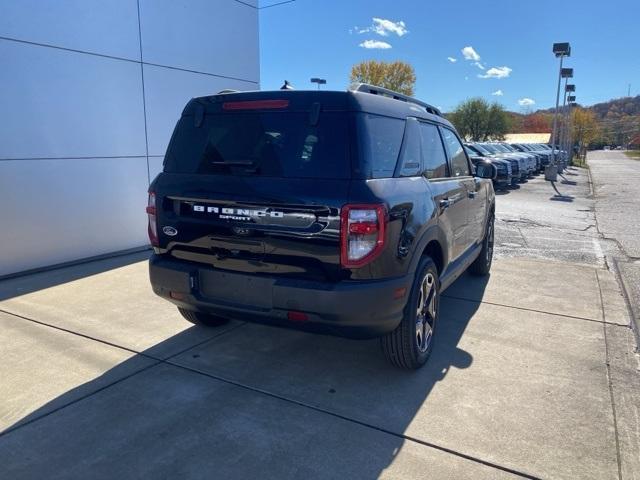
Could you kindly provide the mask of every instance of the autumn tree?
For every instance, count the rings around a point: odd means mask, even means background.
[[[551,124],[552,116],[547,114],[539,113],[535,113],[533,114],[525,115],[523,119],[523,131],[527,133],[546,133],[551,131]]]
[[[599,126],[594,112],[583,108],[574,108],[571,115],[572,126],[572,144],[578,144],[581,154],[584,154],[588,145],[598,137],[599,133]]]
[[[365,83],[385,88],[407,95],[412,96],[414,93],[416,78],[414,69],[410,64],[401,61],[389,62],[371,60],[356,64],[352,67],[351,72],[350,79],[352,83]]]
[[[502,106],[497,103],[490,104],[485,100],[481,98],[472,98],[460,104],[450,115],[450,119],[455,126],[461,136],[472,141],[485,141],[489,139],[503,139],[509,128],[510,122],[507,114]]]

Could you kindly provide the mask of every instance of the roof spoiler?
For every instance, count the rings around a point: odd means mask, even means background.
[[[428,113],[442,117],[443,115],[439,109],[431,105],[421,101],[413,97],[381,87],[376,86],[364,83],[360,83],[350,88],[351,91],[362,92],[383,96],[410,103],[423,107]]]

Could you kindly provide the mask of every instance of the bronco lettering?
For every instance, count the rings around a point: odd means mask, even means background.
[[[270,210],[268,209],[258,210],[242,208],[237,209],[224,207],[223,208],[211,206],[197,205],[193,204],[192,208],[194,212],[202,212],[220,214],[220,218],[231,219],[241,219],[254,217],[284,218],[284,212]]]

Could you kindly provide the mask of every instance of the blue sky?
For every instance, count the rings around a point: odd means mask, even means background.
[[[316,88],[308,82],[311,77],[327,78],[327,89],[342,90],[347,87],[350,69],[353,64],[367,59],[408,61],[415,67],[417,79],[416,96],[449,111],[466,98],[477,96],[499,101],[509,110],[522,111],[554,106],[558,63],[551,51],[553,42],[571,42],[572,56],[565,60],[565,66],[573,68],[578,103],[589,105],[610,99],[625,96],[630,82],[632,96],[640,93],[640,0],[569,0],[562,2],[509,0],[484,1],[382,0],[297,0],[291,3],[260,10],[261,89],[279,88],[285,78],[299,89]],[[262,8],[279,0],[261,0]],[[564,14],[555,13],[558,5],[562,7]],[[491,95],[499,90],[503,95]]]

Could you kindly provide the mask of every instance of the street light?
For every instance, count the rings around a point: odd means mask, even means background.
[[[571,52],[570,44],[567,42],[563,43],[553,43],[553,52],[557,58],[560,58],[560,67],[557,86],[557,90],[555,111],[554,115],[552,137],[553,159],[551,164],[545,170],[545,179],[551,181],[556,181],[558,168],[556,162],[556,147],[555,149],[557,138],[556,136],[557,132],[557,122],[559,103],[559,99],[564,57],[570,56]],[[565,69],[565,75],[569,75],[569,69]],[[572,69],[570,74],[573,74]]]
[[[556,57],[569,56],[570,56],[571,50],[570,44],[568,42],[564,43],[554,43],[553,46],[553,53],[554,53]]]
[[[326,79],[319,78],[315,78],[315,77],[310,79],[311,83],[316,83],[318,86],[318,90],[320,89],[320,85],[324,85],[327,83]]]
[[[567,92],[575,92],[575,84],[568,84],[568,78],[573,78],[573,69],[569,68],[562,68],[561,76],[565,79],[564,97],[562,111],[563,118],[560,130],[559,142],[566,154],[569,155],[569,149],[568,145],[569,141],[569,111],[566,107],[567,97]],[[558,170],[561,174],[563,170],[564,166],[562,162]]]

